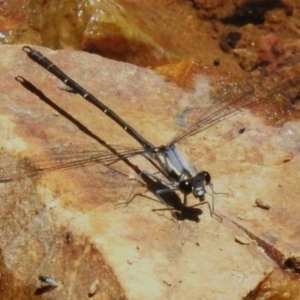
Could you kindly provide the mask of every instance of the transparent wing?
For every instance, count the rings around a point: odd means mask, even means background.
[[[246,78],[238,83],[231,79],[227,79],[221,80],[211,86],[211,90],[204,97],[210,97],[210,105],[204,108],[197,109],[201,104],[203,97],[191,103],[187,109],[187,118],[182,122],[184,127],[168,144],[175,144],[181,140],[194,135],[205,130],[223,120],[242,111],[243,109],[250,108],[257,105],[270,102],[274,104],[275,102],[282,107],[284,101],[286,106],[285,109],[290,111],[294,109],[291,99],[298,95],[297,86],[300,80],[299,75],[300,72],[294,69],[283,72],[279,75],[277,74],[261,79],[256,79]]]
[[[96,163],[100,163],[108,166],[120,160],[144,153],[144,150],[130,149],[125,149],[118,146],[113,146],[117,153],[113,153],[107,149],[91,148],[73,145],[69,146],[48,149],[47,154],[34,154],[29,157],[26,156],[16,159],[6,155],[1,155],[0,166],[0,182],[5,182],[26,177],[39,175],[45,172],[79,167],[83,165],[87,165]]]

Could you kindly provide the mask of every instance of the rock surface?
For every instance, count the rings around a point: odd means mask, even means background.
[[[165,207],[141,184],[133,192],[139,193],[128,207],[115,209],[114,205],[127,199],[134,184],[127,176],[137,174],[122,161],[107,167],[97,163],[45,172],[39,176],[26,176],[28,166],[60,165],[62,154],[73,157],[73,162],[80,159],[87,160],[106,150],[96,139],[100,139],[109,144],[131,148],[140,147],[135,141],[101,112],[77,95],[62,90],[62,83],[29,59],[19,46],[1,46],[0,80],[1,164],[1,258],[2,298],[35,299],[35,294],[44,292],[38,280],[39,275],[48,276],[58,281],[58,287],[43,294],[44,299],[88,299],[88,294],[96,290],[92,299],[240,299],[256,286],[259,281],[286,257],[299,251],[299,203],[299,119],[287,120],[276,126],[252,111],[244,111],[185,141],[180,146],[185,156],[200,169],[211,173],[216,191],[230,194],[216,196],[216,212],[224,217],[222,223],[211,217],[206,205],[200,207],[203,211],[197,223],[186,217],[177,228],[169,212],[161,211],[155,213],[151,210]],[[183,125],[185,118],[213,105],[214,101],[203,97],[209,87],[210,78],[205,75],[196,77],[194,90],[185,91],[156,72],[82,52],[56,51],[36,47],[66,73],[115,111],[155,145],[166,144]],[[142,170],[156,171],[142,156],[129,159]],[[271,205],[271,210],[263,210],[253,205],[258,197]],[[250,242],[247,246],[235,242],[235,236],[245,236]],[[196,204],[196,200],[189,197],[189,205]]]

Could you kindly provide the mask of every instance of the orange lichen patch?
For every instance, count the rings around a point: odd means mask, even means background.
[[[187,89],[195,89],[195,83],[194,79],[195,75],[200,74],[204,75],[209,70],[204,65],[199,63],[194,59],[190,58],[190,59],[185,60],[178,63],[163,65],[153,69],[164,75],[167,81],[173,81],[180,87]]]
[[[259,6],[255,1],[192,1],[146,1],[148,2],[119,0],[106,2],[65,1],[58,4],[50,1],[44,2],[31,2],[29,7],[25,7],[17,1],[2,4],[8,17],[2,22],[3,30],[12,29],[2,33],[2,43],[23,43],[40,44],[52,48],[79,49],[98,54],[121,61],[125,61],[139,65],[155,67],[159,65],[178,62],[193,58],[200,63],[212,64],[216,59],[219,63],[219,69],[226,70],[237,74],[241,73],[240,67],[247,72],[263,68],[271,72],[278,67],[286,56],[285,47],[293,40],[297,40],[299,34],[298,7],[290,1],[262,1]],[[231,33],[238,34],[241,38],[237,45],[226,40]],[[229,44],[228,54],[221,51],[220,44],[224,41]],[[15,20],[19,20],[21,15],[21,24],[14,24]]]
[[[20,41],[24,43],[40,44],[52,48],[78,49],[102,55],[107,57],[132,63],[143,66],[155,66],[182,60],[192,56],[204,61],[208,60],[213,61],[218,55],[218,51],[207,51],[207,45],[211,45],[212,50],[218,43],[209,36],[211,26],[200,21],[197,17],[197,13],[189,2],[150,1],[144,2],[118,0],[120,1],[98,2],[89,3],[78,1],[67,1],[59,4],[51,2],[32,2],[31,7],[25,8],[21,5],[22,12],[26,11],[26,21],[28,25],[23,27],[23,30],[12,31],[10,43]],[[24,37],[18,34],[22,32]],[[39,39],[34,38],[38,35]]]
[[[113,59],[120,61],[127,61],[133,63],[137,65],[146,67],[150,65],[156,66],[157,65],[162,65],[169,62],[169,58],[163,54],[159,55],[155,46],[140,39],[128,36],[127,36],[121,32],[117,25],[112,26],[110,33],[105,32],[101,32],[101,34],[91,35],[85,35],[85,36],[82,42],[82,50],[100,55],[108,58]]]
[[[255,290],[251,291],[243,300],[269,300],[274,299],[278,300],[293,299],[298,299],[300,292],[300,277],[298,274],[294,274],[289,272],[279,270],[275,270],[275,271],[268,275],[263,281],[259,283]]]

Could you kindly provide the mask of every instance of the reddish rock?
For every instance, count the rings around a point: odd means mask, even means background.
[[[299,299],[300,291],[300,277],[298,274],[294,274],[289,272],[279,270],[275,270],[275,271],[268,275],[263,281],[259,283],[257,287],[246,296],[243,300],[269,300],[274,299],[278,300],[291,299]]]
[[[134,190],[149,197],[136,196],[127,208],[114,209],[114,205],[127,199],[134,183],[128,180],[128,175],[137,175],[132,168],[120,161],[109,168],[97,163],[81,165],[92,157],[94,162],[107,149],[99,144],[87,129],[107,143],[132,148],[138,147],[136,142],[102,113],[78,96],[59,89],[63,84],[29,59],[19,46],[1,46],[1,126],[1,180],[23,178],[1,183],[1,241],[2,259],[1,272],[6,287],[0,291],[2,298],[35,299],[40,287],[38,276],[49,276],[58,282],[59,287],[44,294],[49,299],[80,299],[89,295],[94,282],[100,281],[93,299],[114,299],[123,298],[138,299],[195,298],[218,299],[240,299],[250,290],[285,257],[298,252],[299,204],[299,188],[297,174],[299,167],[299,122],[294,116],[276,124],[274,120],[266,126],[268,122],[258,110],[244,111],[189,139],[179,145],[186,157],[199,168],[210,172],[216,191],[230,194],[216,196],[216,213],[223,215],[223,223],[212,218],[206,206],[200,207],[203,211],[198,223],[189,218],[179,221],[181,228],[176,227],[169,212],[163,211],[155,213],[151,209],[164,208],[146,188],[140,185]],[[165,144],[190,118],[220,105],[227,92],[231,98],[245,92],[243,81],[227,86],[224,79],[211,84],[215,91],[213,99],[208,98],[211,78],[206,74],[195,74],[194,89],[184,90],[154,71],[80,52],[54,51],[37,48],[68,74],[113,109],[155,145]],[[42,173],[39,177],[27,175],[28,166],[56,167],[63,161],[69,164],[65,168]],[[142,157],[134,157],[130,161],[142,170],[155,171]],[[256,198],[263,198],[273,209],[266,211],[253,206]],[[248,236],[250,245],[240,245],[234,241],[234,236]],[[284,86],[284,81],[271,83],[267,87],[274,89]],[[189,197],[189,205],[198,203],[193,197]]]

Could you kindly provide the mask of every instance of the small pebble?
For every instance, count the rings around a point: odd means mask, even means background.
[[[235,241],[241,244],[246,245],[250,244],[249,240],[245,237],[243,236],[235,236]]]
[[[99,287],[99,281],[97,278],[91,285],[89,291],[88,296],[91,297],[95,295]]]
[[[256,199],[255,201],[255,205],[260,208],[267,210],[269,210],[271,208],[269,204],[265,203],[264,201],[260,199]]]
[[[131,265],[134,263],[133,260],[128,259],[127,262],[130,266]]]
[[[38,275],[38,279],[44,284],[48,286],[57,287],[58,287],[58,285],[57,281],[51,278],[51,277],[40,275],[39,277]]]

